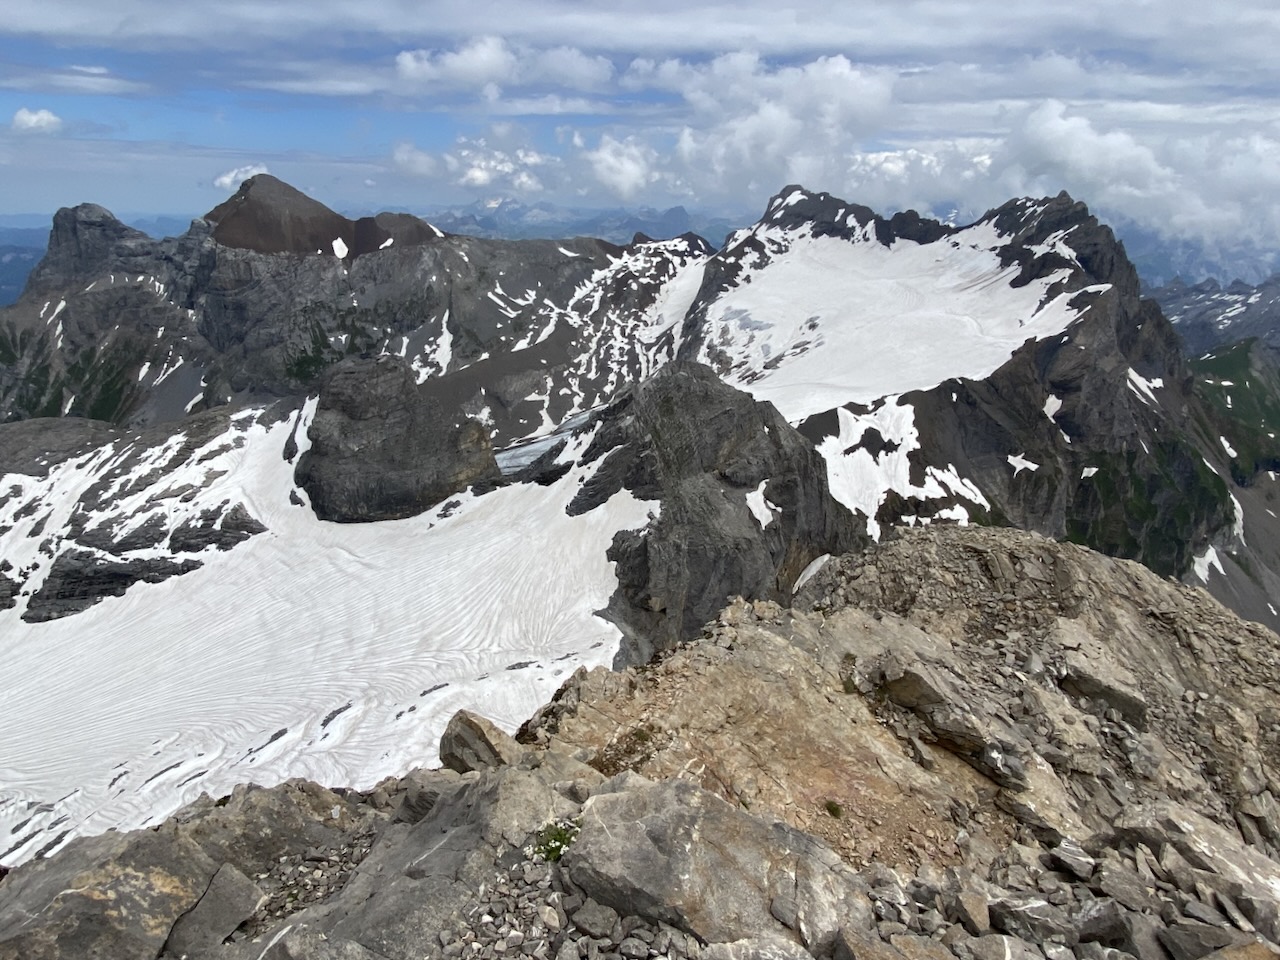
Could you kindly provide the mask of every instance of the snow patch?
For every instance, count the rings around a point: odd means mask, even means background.
[[[1131,368],[1128,371],[1128,386],[1141,400],[1155,405],[1158,401],[1153,391],[1154,388],[1163,388],[1163,378],[1153,378],[1149,380],[1143,377]]]
[[[339,236],[332,241],[332,246],[333,254],[339,259],[345,259],[349,251],[347,245]]]
[[[756,489],[746,495],[746,503],[763,531],[775,519],[773,514],[778,508],[765,498],[765,490],[768,480],[763,480]]]
[[[565,508],[598,465],[577,466],[591,434],[570,441],[568,474],[549,487],[518,484],[475,497],[463,492],[435,510],[411,519],[363,524],[324,523],[291,500],[294,467],[280,455],[295,423],[262,424],[251,410],[221,435],[185,454],[183,433],[149,451],[103,497],[112,504],[89,524],[173,511],[171,523],[226,502],[240,502],[270,530],[227,551],[202,552],[203,568],[156,584],[139,583],[75,616],[35,624],[20,620],[25,603],[0,613],[6,675],[24,678],[6,690],[6,722],[0,726],[0,834],[31,818],[7,863],[23,863],[70,823],[75,836],[136,827],[160,819],[206,792],[216,797],[249,780],[268,786],[294,776],[368,789],[384,777],[432,762],[448,717],[464,705],[513,730],[579,666],[609,666],[621,634],[597,615],[618,585],[606,552],[617,530],[643,527],[658,506],[621,491],[595,511],[571,518]],[[12,474],[0,479],[0,489],[22,488],[22,495],[0,510],[4,520],[33,496],[53,511],[48,529],[65,529],[82,496],[122,456],[130,441],[120,440],[58,465],[44,479]],[[22,567],[37,559],[38,539],[25,535],[45,509],[0,537],[0,554]],[[314,399],[299,414],[298,450],[308,446]],[[175,496],[187,483],[199,493],[187,503]],[[350,703],[338,721],[326,724],[335,709]]]
[[[1081,312],[1068,304],[1079,291],[1048,298],[1048,289],[1065,274],[1062,270],[1019,288],[1009,286],[1020,270],[1016,265],[1002,266],[995,251],[1003,242],[992,226],[983,223],[964,231],[963,242],[922,244],[900,239],[891,246],[759,227],[754,234],[773,254],[745,264],[737,283],[708,308],[705,338],[697,358],[719,370],[728,382],[772,403],[793,423],[851,401],[866,403],[912,390],[925,390],[955,377],[984,378],[994,371],[1028,340],[1060,334]]]
[[[1017,455],[1010,455],[1006,458],[1008,462],[1014,469],[1015,476],[1024,469],[1034,472],[1039,469],[1040,465],[1025,458],[1021,453]]]
[[[817,448],[827,462],[828,480],[832,496],[847,507],[865,516],[869,535],[878,540],[881,528],[874,518],[889,492],[896,492],[906,499],[937,500],[960,498],[989,509],[990,504],[975,485],[959,476],[952,465],[945,470],[927,466],[922,485],[912,484],[909,454],[920,448],[913,407],[891,396],[868,413],[854,413],[844,406],[837,409],[838,435],[825,437]],[[889,445],[875,458],[865,449],[846,450],[857,445],[868,429],[874,428]]]
[[[809,563],[802,571],[792,588],[793,595],[799,591],[809,580],[819,572],[831,558],[831,554],[822,554]]]
[[[1208,583],[1210,569],[1216,569],[1218,573],[1225,576],[1225,571],[1214,547],[1208,546],[1204,554],[1193,558],[1193,567],[1196,577],[1206,584]]]

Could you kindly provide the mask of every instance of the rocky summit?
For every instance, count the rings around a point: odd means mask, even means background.
[[[1261,959],[1280,950],[1280,637],[1234,616],[1200,590],[1171,583],[1136,564],[1012,530],[935,527],[903,531],[875,547],[829,559],[801,585],[790,603],[733,600],[693,638],[637,668],[577,670],[513,737],[467,710],[453,716],[438,746],[443,768],[415,770],[362,791],[299,780],[205,796],[151,829],[76,840],[52,857],[25,863],[0,880],[0,957],[304,960],[415,960],[422,958],[796,958],[1121,960]]]

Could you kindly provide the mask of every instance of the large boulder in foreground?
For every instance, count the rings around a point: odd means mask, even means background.
[[[562,861],[572,880],[595,900],[624,914],[633,913],[680,928],[709,943],[728,943],[748,936],[797,940],[816,955],[829,954],[839,928],[869,929],[873,921],[860,878],[823,843],[780,822],[768,823],[687,782],[676,780],[616,793],[600,793],[583,806],[582,830]]]
[[[500,476],[485,426],[420,391],[412,369],[400,358],[382,356],[372,359],[346,359],[333,368],[322,383],[317,411],[309,430],[311,445],[299,460],[294,479],[307,491],[316,515],[323,520],[358,522],[411,517],[470,485]]]

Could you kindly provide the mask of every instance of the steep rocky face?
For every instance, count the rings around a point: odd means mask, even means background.
[[[33,960],[125,955],[162,960],[415,960],[469,955],[704,960],[762,957],[900,960],[1119,960],[1262,960],[1280,948],[1279,637],[1234,617],[1199,590],[1173,585],[1137,565],[1015,531],[937,527],[830,561],[800,589],[795,607],[734,601],[693,641],[637,671],[578,670],[514,740],[478,717],[459,713],[440,747],[453,769],[418,770],[365,791],[330,790],[302,781],[203,798],[155,829],[83,840],[0,878],[0,957]]]
[[[85,413],[110,421],[147,422],[238,399],[315,391],[326,370],[350,355],[399,354],[435,400],[485,422],[496,447],[540,436],[562,422],[605,403],[677,357],[705,361],[731,383],[772,402],[823,451],[835,496],[877,530],[882,523],[938,516],[987,518],[1068,537],[1181,576],[1236,519],[1224,480],[1202,462],[1215,456],[1192,428],[1203,413],[1169,325],[1139,294],[1137,275],[1112,234],[1071,197],[1011,201],[965,229],[903,213],[887,219],[832,196],[789,186],[771,201],[758,225],[734,233],[718,252],[696,237],[620,248],[589,241],[508,243],[444,236],[414,217],[387,215],[352,223],[272,177],[255,177],[181,239],[145,243],[97,207],[61,213],[48,262],[25,300],[0,319],[6,415]]]
[[[413,516],[467,487],[500,477],[485,427],[456,410],[449,410],[420,390],[410,367],[399,358],[383,357],[370,360],[347,359],[330,370],[321,386],[315,416],[308,432],[309,447],[298,460],[296,483],[306,491],[318,518],[345,522],[373,521]]]
[[[864,538],[863,527],[830,494],[822,458],[773,408],[729,387],[702,364],[673,363],[629,391],[602,414],[602,425],[585,457],[605,459],[568,510],[587,512],[624,487],[641,499],[661,502],[659,516],[644,530],[619,532],[609,552],[620,584],[607,613],[623,627],[627,640],[618,657],[621,664],[639,664],[695,632],[732,594],[785,601],[806,566],[821,555],[845,551]]]

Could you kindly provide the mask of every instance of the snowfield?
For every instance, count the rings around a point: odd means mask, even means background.
[[[1050,287],[1067,275],[1066,269],[1016,289],[1008,284],[1019,274],[1018,266],[1001,267],[997,251],[1005,242],[989,224],[980,224],[927,245],[900,239],[887,247],[871,238],[855,241],[765,229],[759,232],[768,244],[787,248],[762,266],[746,268],[736,284],[709,309],[706,337],[699,359],[715,365],[718,353],[730,358],[728,382],[772,403],[793,423],[852,401],[865,403],[914,390],[925,390],[956,377],[979,379],[992,374],[1026,341],[1061,334],[1081,313],[1068,303],[1076,294],[1062,294],[1045,302]]]
[[[708,325],[698,358],[724,371],[726,381],[775,406],[791,424],[838,407],[839,434],[820,443],[833,497],[867,519],[869,534],[878,539],[876,512],[890,492],[926,500],[960,497],[986,509],[990,505],[977,487],[951,470],[928,470],[924,485],[911,484],[908,454],[919,447],[912,406],[898,400],[907,391],[931,389],[953,378],[982,379],[1001,367],[1025,341],[1063,334],[1083,310],[1069,304],[1081,291],[1049,297],[1049,289],[1068,274],[1065,269],[1018,288],[1010,286],[1020,268],[1001,265],[998,251],[1005,242],[990,224],[978,224],[927,245],[900,238],[887,247],[875,240],[870,226],[858,241],[762,226],[754,233],[773,254],[748,266],[707,311]],[[871,427],[898,447],[875,456],[863,449],[845,453]],[[1041,246],[1074,262],[1074,254],[1060,236]],[[937,515],[964,523],[970,514],[958,503]],[[855,415],[843,406],[852,402],[872,406],[872,413]],[[1028,460],[1011,461],[1016,469],[1036,469]],[[1083,292],[1101,293],[1109,287],[1097,284]]]
[[[439,736],[453,711],[467,706],[514,730],[578,665],[610,664],[621,634],[592,612],[604,607],[617,584],[604,553],[617,529],[642,527],[655,507],[622,492],[588,515],[568,517],[564,508],[592,468],[573,467],[554,487],[513,485],[479,497],[461,495],[433,512],[408,520],[367,524],[328,524],[291,500],[293,465],[281,457],[292,423],[264,427],[245,416],[230,430],[245,443],[223,454],[199,502],[241,501],[269,530],[228,551],[204,550],[202,569],[155,584],[140,583],[80,614],[42,623],[24,623],[16,609],[0,612],[6,718],[0,735],[0,863],[15,864],[77,835],[153,824],[206,791],[216,797],[242,782],[274,783],[295,776],[360,787],[435,761]],[[67,511],[95,471],[83,463],[46,478],[4,477],[0,490],[18,483]],[[565,458],[581,454],[585,437],[566,449]]]

